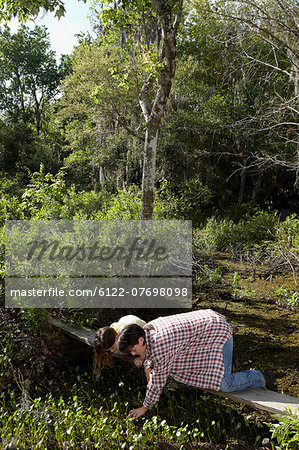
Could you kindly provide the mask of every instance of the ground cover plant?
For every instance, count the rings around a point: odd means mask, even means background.
[[[2,351],[0,376],[3,389],[1,396],[1,438],[3,445],[13,444],[26,448],[104,448],[109,441],[114,448],[148,448],[168,445],[186,446],[209,442],[221,448],[235,445],[260,447],[264,436],[271,437],[271,432],[264,424],[269,417],[215,398],[199,391],[172,384],[166,389],[158,406],[136,425],[127,418],[127,411],[142,399],[146,383],[142,375],[121,366],[105,372],[97,382],[91,380],[91,354],[65,346],[47,325],[48,311],[26,309],[7,311],[1,308]],[[299,324],[297,280],[298,236],[298,219],[292,217],[281,223],[274,214],[257,211],[238,220],[212,218],[199,229],[194,229],[193,307],[197,309],[210,307],[225,315],[234,328],[236,351],[239,358],[239,368],[257,367],[263,369],[271,369],[277,374],[279,390],[294,396],[299,394],[296,353]],[[139,210],[138,189],[120,190],[116,196],[104,199],[97,195],[75,195],[74,187],[68,189],[60,175],[46,178],[42,171],[34,175],[30,186],[15,201],[15,210],[6,209],[6,218],[15,218],[15,211],[22,211],[21,219],[32,216],[37,219],[71,217],[76,209],[75,218],[121,219],[138,218]],[[144,310],[138,311],[73,309],[51,312],[76,326],[100,327],[117,320],[121,315],[134,312],[147,320],[170,313],[166,310]],[[156,208],[160,219],[170,214],[165,195],[158,193]],[[90,208],[89,199],[101,204],[101,210]],[[278,445],[280,426],[272,436]],[[2,255],[4,247],[4,233],[1,237]]]
[[[101,327],[110,323],[127,313],[135,313],[148,321],[160,315],[169,315],[169,310],[84,310],[80,309],[51,311],[23,309],[7,310],[1,308],[1,337],[0,378],[1,384],[0,435],[3,446],[14,445],[18,448],[104,448],[110,443],[113,448],[165,448],[169,445],[185,448],[195,448],[206,442],[219,448],[260,448],[264,437],[273,437],[273,445],[284,447],[287,437],[291,436],[295,446],[298,433],[292,417],[278,424],[271,416],[255,412],[248,408],[219,399],[198,390],[170,382],[165,390],[158,405],[143,419],[135,423],[127,417],[128,411],[142,400],[145,388],[144,374],[120,364],[113,369],[104,371],[100,380],[92,380],[92,353],[70,341],[65,343],[47,324],[47,316],[53,314],[75,326]],[[235,352],[239,358],[238,369],[256,367],[265,370],[271,369],[277,376],[278,390],[293,396],[299,396],[298,363],[297,356],[299,324],[297,278],[297,266],[293,265],[293,273],[284,265],[278,270],[276,264],[260,264],[260,259],[248,259],[245,246],[240,254],[244,258],[236,258],[236,253],[221,253],[202,245],[202,235],[217,236],[217,230],[208,226],[194,232],[193,309],[211,308],[225,315],[233,326],[235,339]],[[298,219],[293,218],[282,224],[274,217],[260,215],[244,218],[243,225],[248,228],[257,221],[257,231],[246,238],[252,248],[266,248],[270,245],[288,246],[296,256],[297,223]],[[121,193],[101,214],[111,217],[127,210],[127,204],[137,204],[131,195]],[[229,223],[226,242],[235,238],[235,225]],[[259,232],[261,221],[269,227]],[[272,236],[273,240],[263,240],[265,236]],[[220,235],[224,231],[220,224]]]
[[[167,405],[170,410],[167,419],[160,417],[158,409],[149,417],[137,423],[128,418],[128,412],[129,402],[125,402],[126,388],[123,395],[121,387],[101,393],[96,389],[88,389],[87,374],[78,375],[71,394],[54,398],[51,393],[32,399],[28,396],[24,399],[24,395],[18,400],[13,397],[9,398],[9,406],[5,411],[1,406],[1,436],[3,445],[12,444],[19,448],[104,448],[108,446],[112,448],[163,448],[164,443],[178,444],[178,449],[183,443],[188,449],[188,444],[194,443],[193,447],[198,447],[200,442],[223,440],[223,436],[227,434],[230,428],[236,427],[236,436],[246,433],[253,438],[256,443],[260,442],[261,437],[256,435],[258,428],[253,420],[249,421],[237,416],[229,407],[219,406],[212,402],[207,407],[207,401],[192,401],[194,421],[188,418],[188,402],[190,408],[190,401],[183,401],[180,397],[175,401],[168,393]],[[176,408],[180,408],[181,421],[174,426],[173,420],[177,419]],[[88,393],[83,395],[81,384]],[[195,419],[201,413],[201,419]],[[1,401],[3,406],[4,400],[3,395]],[[9,410],[14,411],[9,416]]]
[[[273,445],[284,447],[283,441],[279,444],[280,436],[284,436],[281,425],[277,428],[275,419],[265,413],[257,413],[248,408],[171,381],[165,390],[158,405],[144,418],[135,423],[127,415],[128,411],[142,400],[145,390],[145,380],[143,372],[119,362],[112,370],[104,370],[102,376],[97,381],[92,379],[91,353],[70,341],[64,341],[51,330],[47,330],[48,336],[37,331],[42,322],[27,311],[14,310],[4,313],[2,309],[1,334],[3,338],[0,376],[3,389],[1,396],[1,438],[3,445],[13,444],[22,448],[105,448],[109,444],[111,448],[167,448],[169,444],[177,448],[200,448],[201,443],[209,442],[218,448],[261,448],[263,439],[273,437]],[[223,255],[218,255],[218,259],[207,260],[194,285],[194,308],[212,308],[224,314],[233,326],[235,338],[235,349],[239,359],[238,368],[257,367],[263,369],[271,369],[277,374],[278,390],[294,396],[299,395],[296,354],[299,319],[298,311],[279,300],[280,291],[278,287],[283,285],[288,293],[296,291],[292,274],[282,274],[271,279],[259,278],[258,274],[253,272],[248,264],[232,261]],[[114,311],[65,310],[55,313],[73,324],[99,327],[113,321],[126,313],[136,313],[147,320],[170,313],[166,310]],[[295,442],[297,432],[294,426],[288,433]]]
[[[278,443],[277,450],[284,449],[295,449],[299,448],[299,420],[298,416],[294,416],[288,408],[288,414],[282,415],[274,415],[279,421],[279,423],[271,424],[267,424],[270,426],[272,433],[272,437],[276,438]]]
[[[226,440],[231,433],[231,440],[238,439],[242,440],[244,435],[254,443],[261,443],[261,434],[266,432],[251,414],[245,418],[226,404],[198,390],[170,383],[163,394],[159,405],[152,410],[148,417],[136,422],[128,418],[128,411],[133,402],[140,402],[144,394],[145,382],[143,373],[131,367],[124,367],[120,364],[110,371],[105,371],[100,379],[93,380],[90,373],[91,365],[71,366],[66,362],[60,373],[47,373],[49,366],[43,364],[37,378],[36,367],[27,365],[27,374],[28,378],[24,379],[24,362],[13,357],[13,350],[8,347],[6,338],[6,350],[1,361],[0,375],[2,384],[8,388],[1,393],[0,402],[0,434],[3,447],[13,445],[18,448],[106,448],[161,448],[168,443],[177,444],[179,449],[183,444],[185,448],[197,448],[200,442],[214,442]]]

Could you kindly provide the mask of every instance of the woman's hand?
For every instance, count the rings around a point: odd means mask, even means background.
[[[134,409],[129,412],[129,416],[133,418],[137,419],[146,413],[148,409],[147,407],[142,406],[142,407],[135,409]]]

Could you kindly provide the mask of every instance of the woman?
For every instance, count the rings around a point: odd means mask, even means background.
[[[119,321],[111,324],[111,326],[102,327],[97,331],[94,344],[94,361],[93,370],[95,375],[99,377],[104,366],[113,367],[113,354],[118,351],[117,343],[119,335],[125,326],[133,324],[139,325],[142,329],[146,324],[146,322],[134,315],[126,315],[119,319]],[[134,360],[130,355],[122,354],[118,352],[117,356],[123,359],[134,363],[137,367],[141,367],[143,359],[135,356]],[[148,367],[145,373],[148,382],[149,372]]]

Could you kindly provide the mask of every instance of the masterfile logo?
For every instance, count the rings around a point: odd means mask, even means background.
[[[191,221],[54,221],[49,221],[7,221],[5,225],[6,241],[5,263],[6,276],[58,275],[63,276],[113,276],[117,275],[126,276],[139,275],[148,276],[191,275]]]
[[[110,261],[117,260],[124,261],[124,267],[130,267],[133,259],[140,261],[147,261],[151,259],[158,261],[164,261],[168,258],[167,249],[163,246],[157,246],[155,239],[149,240],[138,237],[133,239],[129,246],[121,246],[117,245],[113,247],[103,246],[97,241],[92,245],[84,246],[86,245],[65,245],[57,240],[35,240],[29,244],[29,249],[27,259],[29,261],[34,259],[40,261],[43,259],[48,259],[51,261],[69,261],[73,260],[82,261],[86,260],[91,261]]]

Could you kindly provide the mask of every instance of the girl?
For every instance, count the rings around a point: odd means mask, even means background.
[[[146,322],[134,315],[126,315],[119,319],[119,321],[113,323],[109,326],[103,327],[97,331],[94,344],[94,359],[93,370],[95,375],[99,377],[104,366],[113,367],[113,355],[129,362],[133,361],[137,368],[142,366],[143,359],[138,357],[132,358],[132,356],[127,354],[121,354],[118,350],[117,340],[124,327],[128,325],[135,324],[143,328],[146,324]],[[147,380],[149,380],[149,368],[145,368],[145,373]]]

